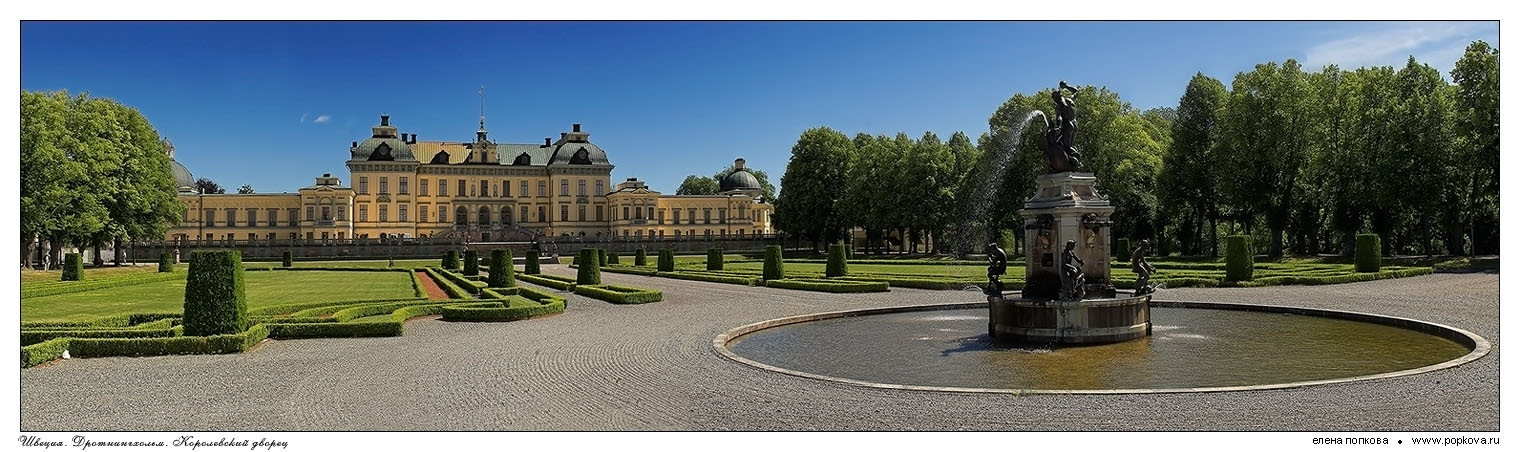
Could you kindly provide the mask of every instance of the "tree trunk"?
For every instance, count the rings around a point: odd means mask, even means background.
[[[113,239],[113,266],[119,267],[123,264],[122,253],[122,242],[119,237],[118,238]]]
[[[1218,230],[1217,225],[1217,213],[1213,213],[1210,217],[1209,221],[1210,225],[1209,230],[1209,235],[1210,237],[1209,242],[1210,258],[1218,258],[1218,245],[1217,234]]]
[[[62,238],[55,237],[50,239],[48,254],[48,258],[46,262],[45,269],[49,270],[61,268],[61,262],[60,262],[62,247]]]
[[[1276,228],[1269,228],[1271,235],[1269,242],[1270,244],[1268,257],[1273,258],[1280,258],[1283,254],[1283,236],[1285,231],[1280,227]]]

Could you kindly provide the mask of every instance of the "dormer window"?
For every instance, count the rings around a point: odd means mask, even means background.
[[[573,154],[570,160],[570,164],[591,164],[589,157],[589,152],[584,148],[580,148],[577,152]]]
[[[448,153],[444,151],[439,151],[433,158],[430,163],[433,164],[449,164],[449,157]]]
[[[524,152],[515,158],[513,165],[522,166],[531,165],[531,157],[528,153]]]
[[[383,142],[378,145],[370,156],[369,160],[384,160],[388,161],[394,159],[391,154],[391,147],[386,143]]]

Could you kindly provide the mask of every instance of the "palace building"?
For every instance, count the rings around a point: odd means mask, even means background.
[[[761,197],[762,186],[737,158],[734,171],[720,182],[721,192],[714,195],[662,195],[634,178],[612,185],[612,166],[605,150],[590,141],[580,124],[540,144],[498,143],[489,139],[483,118],[472,142],[419,141],[416,134],[400,133],[384,114],[367,139],[352,142],[348,150],[349,187],[328,173],[316,178],[315,183],[294,193],[258,194],[205,194],[197,192],[191,172],[176,161],[172,169],[186,208],[183,221],[168,232],[169,241],[342,241],[357,238],[432,238],[490,242],[570,238],[590,239],[633,238],[739,238],[772,234],[771,217],[774,207]]]

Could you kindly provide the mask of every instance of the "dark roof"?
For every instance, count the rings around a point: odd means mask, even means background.
[[[187,189],[193,190],[195,186],[193,175],[186,167],[175,160],[171,159],[171,172],[176,182],[176,187],[184,191]]]
[[[763,190],[762,186],[756,177],[745,169],[737,169],[724,178],[720,182],[720,192],[741,189],[746,189]]]
[[[522,154],[526,153],[529,158],[529,166],[544,166],[548,164],[550,148],[537,144],[499,143],[496,148],[496,153],[498,161],[503,165],[514,165],[517,160]]]
[[[589,142],[560,142],[553,147],[554,151],[549,160],[549,164],[556,165],[586,164],[595,165],[606,165],[610,164],[604,151],[598,146]],[[581,154],[582,150],[587,151]]]
[[[361,161],[376,160],[407,161],[415,163],[416,159],[409,144],[399,138],[383,137],[372,137],[361,142],[351,150],[351,160]],[[376,154],[377,149],[388,149],[389,158],[385,157],[384,152]]]

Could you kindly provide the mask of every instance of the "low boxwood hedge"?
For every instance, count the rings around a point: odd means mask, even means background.
[[[368,337],[391,337],[403,335],[403,322],[393,321],[369,322],[330,323],[280,323],[266,324],[269,331],[269,337],[279,339],[319,338]]]
[[[674,272],[660,272],[655,275],[676,279],[743,285],[750,286],[755,286],[763,279],[757,276],[715,274],[711,273],[697,272],[678,271]]]
[[[541,286],[562,290],[572,290],[576,285],[575,281],[569,282],[543,274],[535,275],[524,274],[519,276],[519,280]]]
[[[159,273],[137,274],[104,278],[93,278],[89,281],[67,282],[69,283],[52,282],[45,284],[22,284],[21,298],[31,298],[73,293],[144,284],[186,278],[185,273],[170,272],[172,273]]]
[[[67,338],[59,338],[21,347],[21,367],[26,368],[31,367],[57,359],[61,358],[63,354],[68,348],[71,340]]]
[[[20,334],[20,343],[24,346],[59,338],[126,338],[149,337],[171,337],[180,335],[181,328],[177,327],[147,329],[127,328],[75,329],[44,329],[22,330]]]
[[[425,269],[425,271],[451,299],[466,298],[473,298],[471,292],[453,283],[445,274],[451,274],[447,270],[430,268]]]
[[[577,285],[573,290],[578,294],[618,304],[638,304],[662,301],[663,293],[657,290],[608,284],[600,284],[598,285]]]
[[[985,281],[949,278],[919,278],[879,275],[854,275],[836,278],[842,280],[876,282],[885,282],[891,287],[899,287],[938,290],[963,290],[973,287],[981,287],[985,285]],[[1008,284],[1005,280],[1005,288],[1013,288]]]
[[[182,317],[180,313],[132,313],[130,314],[120,314],[79,321],[56,321],[22,322],[21,329],[54,329],[77,328],[124,328],[165,319]]]
[[[886,282],[856,281],[835,279],[831,280],[821,279],[802,279],[781,279],[764,281],[766,287],[839,293],[887,292],[890,285]]]
[[[460,303],[444,306],[441,310],[443,320],[460,321],[514,321],[542,315],[563,312],[565,306],[563,298],[552,298],[546,303],[535,301],[524,297],[514,296],[505,298],[500,301],[473,303]]]
[[[644,267],[616,266],[611,266],[601,269],[606,272],[642,275],[648,276],[656,274],[656,269]]]
[[[150,356],[184,354],[212,354],[235,353],[245,351],[270,336],[270,329],[265,324],[258,324],[241,333],[200,336],[187,336],[144,338],[70,338],[67,347],[72,356],[80,358],[114,356]]]

